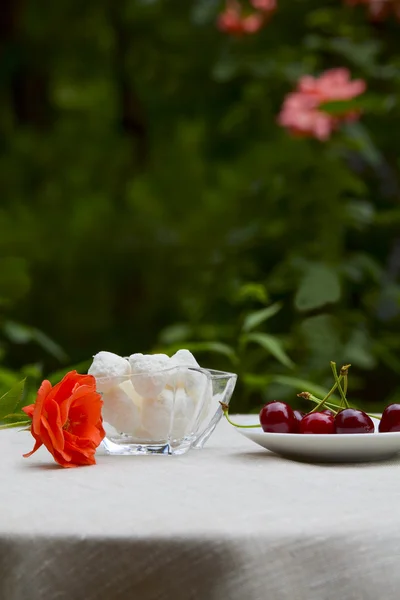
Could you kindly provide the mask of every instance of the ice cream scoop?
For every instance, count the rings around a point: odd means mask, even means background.
[[[113,388],[116,384],[115,379],[117,377],[124,377],[131,374],[131,367],[129,361],[122,357],[113,353],[105,351],[102,351],[93,356],[93,361],[88,371],[88,374],[93,375],[97,381],[97,388],[99,392],[106,391]]]
[[[147,435],[149,441],[156,441],[170,437],[177,439],[184,437],[206,413],[212,397],[212,388],[210,379],[200,368],[194,356],[187,349],[181,349],[171,357],[164,354],[145,355],[140,353],[133,354],[127,359],[109,352],[100,352],[96,354],[88,372],[96,377],[98,388],[103,397],[103,417],[105,422],[110,424],[116,431],[141,440]]]

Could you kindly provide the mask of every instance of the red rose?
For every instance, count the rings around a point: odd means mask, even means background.
[[[35,440],[35,445],[32,451],[24,456],[29,458],[43,443],[50,452],[57,463],[64,467],[71,467],[95,464],[95,452],[105,435],[102,423],[101,411],[103,402],[100,395],[96,390],[95,378],[90,375],[81,375],[74,371],[70,371],[54,388],[48,380],[43,381],[37,395],[36,403],[23,408],[25,413],[32,418],[31,432]]]

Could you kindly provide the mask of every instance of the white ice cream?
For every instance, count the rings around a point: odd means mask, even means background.
[[[97,388],[99,392],[105,392],[109,390],[112,390],[115,385],[115,377],[123,377],[131,375],[131,368],[129,361],[111,352],[101,351],[94,356],[92,364],[88,370],[88,374],[93,375],[97,381]]]
[[[128,360],[108,352],[97,353],[89,370],[98,380],[98,389],[103,395],[103,419],[119,433],[126,433],[139,441],[164,441],[170,436],[174,439],[180,439],[189,433],[197,422],[203,418],[207,412],[212,398],[212,385],[206,374],[192,369],[200,366],[188,350],[182,349],[170,358],[166,354],[145,355],[138,353],[131,355]]]
[[[146,398],[153,398],[159,395],[165,386],[168,378],[168,373],[163,371],[175,366],[171,364],[171,360],[166,354],[145,355],[138,353],[130,356],[129,361],[131,367],[132,377],[132,383],[136,391],[142,396]]]

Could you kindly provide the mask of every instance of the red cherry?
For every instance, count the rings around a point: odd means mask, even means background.
[[[335,434],[335,421],[333,415],[328,415],[322,412],[314,412],[306,415],[302,420],[300,424],[300,433],[305,434]]]
[[[305,415],[302,411],[298,410],[293,410],[294,414],[296,423],[294,433],[299,433],[300,425],[300,423]]]
[[[334,416],[334,413],[329,409],[325,409],[320,413],[325,414],[330,416]]]
[[[283,402],[274,401],[267,404],[261,409],[259,417],[262,428],[265,432],[282,433],[293,433],[296,429],[296,419],[292,409],[289,405]]]
[[[373,433],[375,430],[374,424],[370,417],[363,411],[351,408],[347,408],[338,413],[335,420],[336,424],[336,432],[349,434],[354,433]]]
[[[389,404],[385,409],[382,415],[381,420],[379,424],[379,432],[391,432],[400,431],[400,404]]]

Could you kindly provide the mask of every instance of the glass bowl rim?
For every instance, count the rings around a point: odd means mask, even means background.
[[[188,369],[188,370],[202,373],[214,380],[219,379],[230,379],[232,378],[237,379],[238,375],[236,373],[225,371],[200,367],[196,367],[192,365],[176,365],[174,366],[151,371],[147,371],[140,373],[104,376],[100,377],[93,375],[93,376],[98,382],[114,380],[129,379],[139,377],[147,377],[157,376],[157,375],[171,372],[175,372],[182,369]]]

